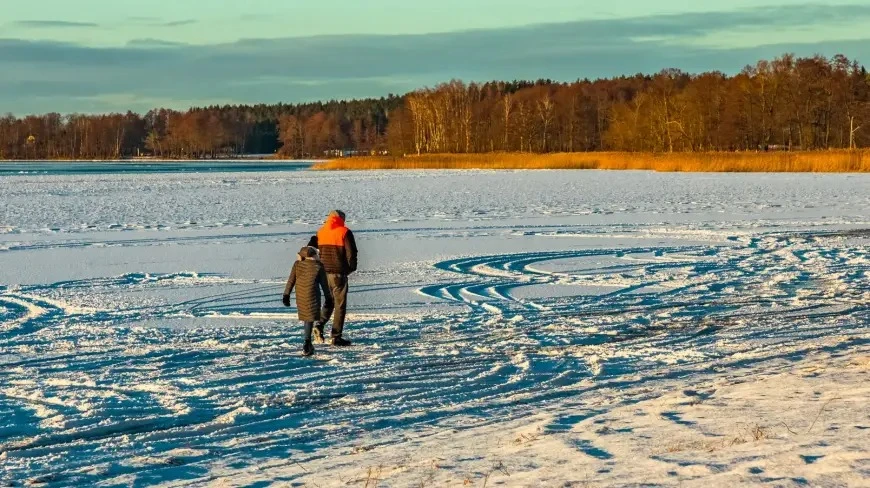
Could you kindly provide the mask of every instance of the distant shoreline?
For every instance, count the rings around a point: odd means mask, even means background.
[[[870,149],[851,150],[729,152],[633,153],[620,152],[530,153],[505,152],[460,154],[429,154],[399,156],[362,156],[333,159],[285,159],[273,157],[263,158],[245,157],[221,159],[165,159],[161,158],[99,159],[0,160],[0,165],[57,164],[155,165],[168,164],[209,165],[236,164],[309,165],[312,170],[323,171],[385,170],[449,170],[453,169],[482,170],[640,170],[664,172],[704,172],[839,173],[870,173]]]
[[[564,169],[579,170],[587,169],[608,170],[645,170],[665,172],[772,172],[865,173],[870,172],[870,150],[827,150],[823,151],[782,152],[696,152],[674,153],[634,153],[612,152],[560,153],[540,154],[520,153],[430,154],[396,157],[348,157],[314,164],[312,169],[326,171],[359,170],[388,170],[415,169],[436,170],[459,169],[540,170]]]
[[[102,163],[106,164],[111,163],[218,163],[259,162],[282,163],[297,164],[301,163],[312,164],[319,164],[329,161],[326,159],[289,159],[268,157],[258,158],[240,157],[236,158],[206,159],[190,159],[142,158],[118,159],[0,159],[0,164],[9,163],[91,163]]]
[[[161,160],[139,161],[122,160],[108,161],[80,161],[0,161],[0,178],[34,175],[84,175],[88,174],[117,175],[165,174],[224,173],[275,172],[289,173],[300,171],[308,171],[316,162],[300,160],[203,160],[198,161],[188,160]]]

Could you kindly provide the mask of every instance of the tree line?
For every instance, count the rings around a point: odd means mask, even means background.
[[[870,77],[864,67],[840,54],[832,58],[783,56],[770,61],[763,60],[732,75],[713,72],[692,75],[672,68],[653,75],[639,75],[565,83],[550,80],[472,83],[455,81],[401,95],[372,99],[295,104],[210,106],[182,111],[155,109],[145,114],[61,115],[56,113],[18,118],[11,115],[0,118],[0,159],[115,159],[141,155],[168,158],[211,158],[250,154],[274,154],[295,158],[323,157],[329,151],[386,152],[396,155],[435,153],[624,151],[662,152],[853,148],[870,146]]]
[[[246,154],[278,154],[288,157],[319,157],[327,150],[338,148],[353,148],[369,151],[384,147],[389,114],[402,104],[402,97],[390,95],[384,98],[347,101],[336,101],[296,104],[229,105],[192,108],[186,111],[156,109],[141,115],[136,113],[91,115],[54,113],[17,118],[10,114],[0,118],[0,159],[119,159],[140,156],[178,159],[226,158]],[[290,131],[291,121],[299,125],[298,130]]]
[[[870,142],[870,78],[863,66],[840,55],[830,59],[820,56],[801,58],[789,54],[771,61],[761,61],[730,77],[718,71],[693,75],[672,68],[653,75],[641,75],[561,84],[543,80],[530,84],[503,83],[467,84],[456,81],[406,94],[405,103],[391,116],[387,139],[392,152],[407,154],[512,151],[544,153],[606,150],[640,152],[769,150],[774,149],[815,149],[866,147]]]

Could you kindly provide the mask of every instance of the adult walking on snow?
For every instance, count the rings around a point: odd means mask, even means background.
[[[331,332],[331,343],[335,346],[348,346],[352,343],[344,338],[343,334],[347,305],[348,283],[348,276],[357,270],[357,249],[353,233],[345,224],[345,213],[339,210],[333,210],[329,214],[324,224],[309,244],[317,247],[320,252],[321,261],[326,271],[328,283],[333,299],[333,303],[326,303],[321,314],[321,320],[316,326],[314,333],[315,342],[322,342],[324,338],[324,327],[334,312],[333,322]]]

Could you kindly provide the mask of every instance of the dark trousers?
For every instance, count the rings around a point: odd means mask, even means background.
[[[303,323],[304,327],[304,341],[309,343],[312,339],[312,334],[314,322],[307,321]]]
[[[347,307],[348,279],[347,275],[337,274],[328,274],[327,277],[329,287],[332,293],[334,306],[330,308],[327,303],[322,309],[320,326],[323,327],[328,322],[334,310],[335,314],[331,331],[332,338],[342,337]]]

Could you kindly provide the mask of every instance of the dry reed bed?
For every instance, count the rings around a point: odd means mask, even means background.
[[[400,157],[357,157],[337,159],[315,165],[317,170],[375,170],[398,169],[597,169],[608,170],[649,170],[667,172],[870,172],[870,150],[853,151],[834,151],[780,152],[715,152],[693,153],[665,153],[661,154],[601,152],[540,154],[522,153],[452,154],[434,154]]]

